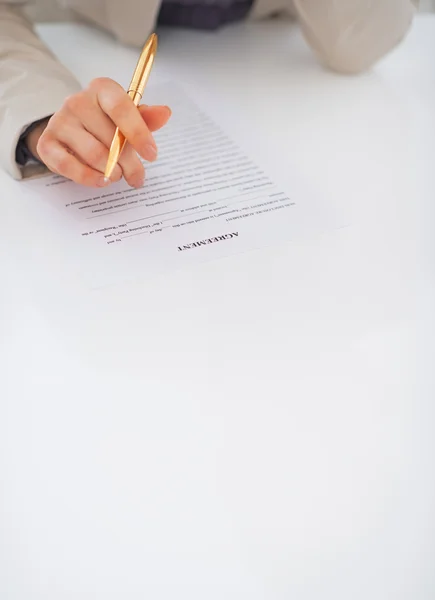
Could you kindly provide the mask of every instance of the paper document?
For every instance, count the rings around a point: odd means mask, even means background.
[[[23,184],[29,193],[36,194],[62,212],[68,237],[65,242],[72,245],[71,251],[86,257],[82,266],[94,285],[103,285],[124,276],[135,276],[170,268],[177,268],[189,263],[217,258],[290,238],[308,227],[315,218],[306,198],[300,198],[300,191],[283,189],[273,181],[217,123],[197,106],[182,89],[174,85],[165,85],[154,91],[157,99],[160,94],[173,109],[173,116],[168,126],[156,135],[159,152],[158,162],[146,166],[146,180],[143,189],[131,189],[124,181],[98,190],[79,186],[56,175],[40,178]]]

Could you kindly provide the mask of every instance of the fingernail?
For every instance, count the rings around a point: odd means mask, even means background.
[[[170,107],[169,106],[165,106],[165,107],[168,112],[170,117],[172,115],[172,111]]]
[[[156,160],[157,156],[157,149],[155,145],[153,144],[147,144],[145,148],[144,154],[144,158],[149,161],[152,161]]]

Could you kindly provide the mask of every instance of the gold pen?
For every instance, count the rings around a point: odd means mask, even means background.
[[[142,50],[132,79],[127,93],[133,101],[137,107],[142,98],[145,86],[148,80],[154,60],[157,48],[157,34],[151,34]],[[125,137],[117,127],[110,147],[109,156],[104,174],[106,180],[109,180],[118,161],[126,142]]]

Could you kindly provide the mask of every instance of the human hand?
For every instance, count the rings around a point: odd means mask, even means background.
[[[157,148],[151,132],[158,130],[166,124],[171,114],[170,108],[163,106],[136,106],[121,86],[114,81],[106,78],[92,80],[88,88],[66,99],[61,109],[46,122],[41,123],[29,135],[26,140],[29,150],[37,157],[52,171],[83,185],[98,187],[105,187],[104,173],[116,125],[128,140],[111,177],[112,182],[119,180],[123,176],[131,187],[142,187],[144,180],[144,168],[137,154],[147,161],[154,161],[157,156]]]

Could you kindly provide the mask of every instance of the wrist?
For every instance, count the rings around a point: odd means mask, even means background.
[[[41,160],[38,153],[37,148],[38,143],[40,138],[46,127],[49,121],[50,117],[49,117],[40,121],[32,127],[23,140],[32,156],[39,161]]]

